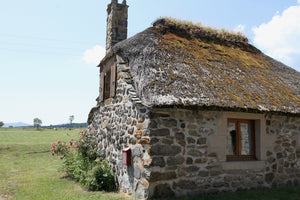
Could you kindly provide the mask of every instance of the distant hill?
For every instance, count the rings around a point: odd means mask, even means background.
[[[16,123],[4,123],[4,126],[2,127],[11,127],[9,126],[16,127],[29,127],[34,125],[24,123],[22,122],[18,122]]]
[[[19,122],[15,123],[4,123],[4,126],[2,127],[33,127],[33,125],[24,123],[22,122]],[[71,128],[70,125],[71,124],[60,124],[56,125],[52,125],[46,126],[42,126],[42,128]],[[72,126],[72,128],[85,128],[89,125],[86,123],[73,123]]]
[[[69,125],[71,124],[62,124],[56,125],[42,126],[42,128],[86,128],[88,125],[87,123],[74,123],[73,122],[72,127]]]

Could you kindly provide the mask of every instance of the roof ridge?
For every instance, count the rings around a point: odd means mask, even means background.
[[[201,23],[195,24],[191,22],[187,21],[184,21],[173,18],[169,18],[161,17],[152,23],[154,27],[163,27],[168,29],[172,32],[178,32],[186,34],[188,36],[198,38],[205,38],[211,40],[215,40],[221,42],[240,43],[249,45],[248,44],[248,38],[241,33],[230,32],[224,29],[214,29],[216,28],[202,26]]]

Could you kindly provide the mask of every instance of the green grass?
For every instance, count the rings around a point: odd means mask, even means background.
[[[30,152],[46,151],[51,149],[50,144],[59,141],[57,140],[68,141],[72,138],[77,138],[79,129],[71,130],[58,129],[57,131],[53,130],[45,129],[38,131],[33,129],[11,128],[0,128],[0,200],[7,199],[53,200],[58,199],[58,200],[95,199],[126,199],[125,195],[115,193],[93,192],[86,192],[76,183],[66,178],[64,174],[58,170],[62,166],[62,162],[59,157],[51,156],[50,152],[42,153],[27,153]]]

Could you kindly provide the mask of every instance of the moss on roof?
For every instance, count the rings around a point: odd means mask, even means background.
[[[260,51],[251,45],[247,43],[247,40],[243,37],[233,35],[224,37],[219,36],[213,32],[209,34],[203,34],[202,30],[200,34],[194,34],[195,26],[191,25],[189,29],[184,23],[171,23],[164,19],[159,19],[153,26],[138,34],[133,37],[119,43],[109,52],[100,65],[105,63],[106,58],[116,54],[122,56],[128,62],[134,85],[143,103],[149,106],[205,106],[248,109],[251,110],[270,111],[292,113],[300,113],[300,73],[265,55]]]
[[[222,42],[233,42],[248,43],[248,38],[241,33],[239,32],[230,32],[224,29],[216,29],[211,27],[203,26],[199,23],[195,24],[191,22],[187,21],[177,20],[179,19],[160,17],[162,18],[158,18],[154,23],[153,21],[153,26],[164,26],[169,28],[167,29],[172,29],[179,33],[180,32],[190,36],[191,37],[206,38],[216,40],[218,40]]]

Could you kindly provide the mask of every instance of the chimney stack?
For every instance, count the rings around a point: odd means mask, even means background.
[[[126,4],[126,0],[123,0],[122,4],[118,4],[118,0],[112,0],[110,4],[108,5],[107,10],[107,26],[106,47],[106,52],[107,52],[117,43],[125,39],[127,39],[127,27],[128,11],[128,7],[130,7]]]

